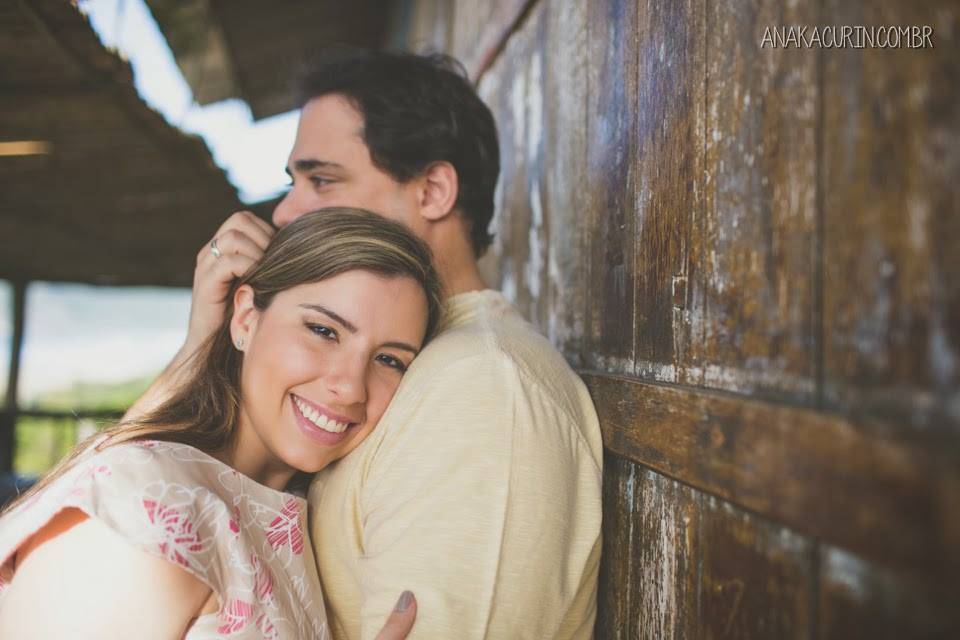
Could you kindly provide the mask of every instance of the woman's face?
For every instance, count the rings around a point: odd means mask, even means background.
[[[314,472],[353,450],[375,427],[400,383],[401,378],[421,346],[427,326],[427,300],[422,288],[410,277],[387,278],[364,271],[349,271],[316,283],[297,286],[277,294],[265,311],[253,308],[253,291],[241,286],[235,297],[235,312],[231,328],[234,344],[242,336],[244,356],[241,372],[242,408],[235,456],[261,460],[275,472],[285,469]],[[255,469],[259,463],[247,461]]]

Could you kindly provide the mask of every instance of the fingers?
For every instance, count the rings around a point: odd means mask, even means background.
[[[215,240],[221,256],[234,255],[241,255],[258,261],[262,256],[265,249],[266,245],[262,245],[245,233],[235,229],[230,229],[217,236]],[[217,259],[209,244],[205,250],[201,250],[201,261],[206,254],[215,259]]]
[[[270,224],[248,211],[240,211],[231,215],[216,232],[215,237],[218,238],[230,231],[237,231],[254,241],[263,251],[274,234],[274,229]]]
[[[417,606],[415,598],[411,591],[404,591],[399,598],[395,607],[375,640],[401,640],[406,639],[412,628],[416,618]]]
[[[246,255],[234,254],[236,255],[224,256],[217,262],[221,263],[212,267],[215,269],[219,268],[224,275],[223,281],[228,281],[241,276],[249,269],[257,263],[260,259],[253,259]]]

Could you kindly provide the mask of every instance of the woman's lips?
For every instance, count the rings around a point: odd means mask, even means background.
[[[338,443],[345,439],[356,423],[344,420],[340,417],[327,411],[324,411],[312,403],[308,403],[312,407],[316,407],[318,411],[322,411],[328,418],[348,423],[347,427],[341,433],[329,431],[320,427],[304,415],[294,400],[294,395],[290,393],[290,402],[296,423],[305,436],[317,442],[327,445],[333,445]],[[297,399],[305,403],[305,399],[296,396]]]

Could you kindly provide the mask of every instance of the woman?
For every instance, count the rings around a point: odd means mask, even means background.
[[[260,261],[233,286],[225,322],[197,354],[196,374],[171,399],[139,421],[116,426],[82,446],[0,518],[0,638],[92,637],[103,638],[328,638],[320,584],[303,527],[305,500],[282,491],[354,449],[376,426],[410,362],[434,330],[439,314],[439,286],[426,247],[400,226],[365,211],[330,209],[305,216],[278,232]],[[404,592],[380,637],[405,638],[416,609],[410,593]]]

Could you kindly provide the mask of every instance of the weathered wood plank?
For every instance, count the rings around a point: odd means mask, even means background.
[[[815,566],[814,544],[808,539],[780,526],[770,523],[714,498],[705,496],[701,515],[702,531],[698,548],[702,562],[699,584],[701,589],[699,620],[701,629],[696,638],[749,638],[806,639],[811,637]]]
[[[543,290],[547,276],[545,266],[547,220],[543,205],[543,113],[544,109],[542,56],[545,25],[543,4],[538,4],[521,29],[513,34],[503,54],[484,75],[479,87],[480,96],[487,100],[497,120],[501,150],[501,172],[495,200],[496,214],[493,226],[494,243],[482,262],[484,277],[490,283],[499,287],[526,317],[542,328],[545,322],[542,312],[545,308]]]
[[[636,637],[651,640],[693,638],[699,636],[700,613],[698,609],[700,579],[698,575],[699,560],[703,551],[699,536],[701,525],[701,493],[643,467],[637,467],[637,480],[634,491],[639,498],[639,510],[634,517],[634,525],[638,530],[631,583],[639,598],[632,603],[639,626]]]
[[[607,639],[657,639],[697,637],[697,539],[699,527],[699,492],[617,456],[607,455],[605,459],[604,490],[604,545],[599,583],[596,637]]]
[[[636,475],[644,471],[635,464],[618,456],[606,455],[604,461],[603,494],[603,545],[598,586],[598,606],[596,630],[596,637],[612,640],[626,640],[638,637],[637,617],[634,613],[639,599],[639,582],[632,576],[635,548],[635,522],[638,518],[637,500],[635,495]]]
[[[960,6],[951,0],[916,3],[827,0],[825,10],[839,24],[928,25],[933,28],[933,49],[837,49],[824,52],[823,192],[825,291],[825,400],[830,405],[856,411],[897,416],[915,430],[946,429],[960,434],[960,180],[960,56],[956,55]]]
[[[585,265],[588,259],[585,250],[588,201],[585,190],[588,141],[587,134],[587,75],[591,62],[587,53],[588,21],[586,2],[569,3],[551,0],[547,10],[547,29],[543,65],[545,106],[544,119],[543,203],[546,222],[545,292],[539,327],[575,367],[581,365],[585,323],[586,295]]]
[[[471,78],[477,79],[482,76],[486,68],[492,63],[505,42],[527,9],[535,4],[538,0],[495,0],[487,2],[477,2],[470,0],[454,0],[453,15],[449,51],[463,63]]]
[[[819,613],[820,623],[817,637],[827,640],[846,640],[856,638],[876,640],[899,640],[909,638],[913,640],[954,639],[960,637],[960,611],[957,607],[960,595],[956,582],[947,589],[935,588],[914,576],[899,574],[879,568],[847,552],[827,546],[823,551],[819,583]]]
[[[955,442],[919,441],[893,431],[883,435],[876,425],[864,425],[839,416],[732,396],[650,384],[608,375],[589,373],[583,375],[598,411],[606,449],[796,529],[850,549],[880,563],[902,567],[945,579],[951,570],[960,570],[960,529],[956,525],[956,505],[960,503],[960,463]]]
[[[816,213],[817,51],[811,50],[759,49],[760,36],[767,25],[815,24],[818,20],[816,0],[751,0],[743,2],[708,2],[704,216],[700,242],[699,277],[691,278],[695,293],[700,286],[705,306],[693,310],[692,325],[702,336],[702,361],[689,364],[702,372],[704,386],[812,404],[816,397],[815,247]]]
[[[586,268],[584,363],[590,367],[620,373],[631,373],[634,368],[635,323],[636,317],[635,248],[637,197],[636,189],[637,109],[637,4],[627,0],[591,0],[588,4],[588,49],[591,62],[588,75],[587,134],[587,178],[585,187],[587,202]]]
[[[692,243],[700,239],[695,230],[702,222],[705,130],[705,1],[689,0],[667,3],[645,0],[639,3],[637,24],[638,72],[637,144],[634,156],[637,183],[635,308],[637,375],[654,380],[699,384],[703,379],[698,352],[702,336],[693,333],[692,317],[698,316],[703,301],[694,298],[703,288],[693,288],[692,281],[700,276],[700,249]]]

